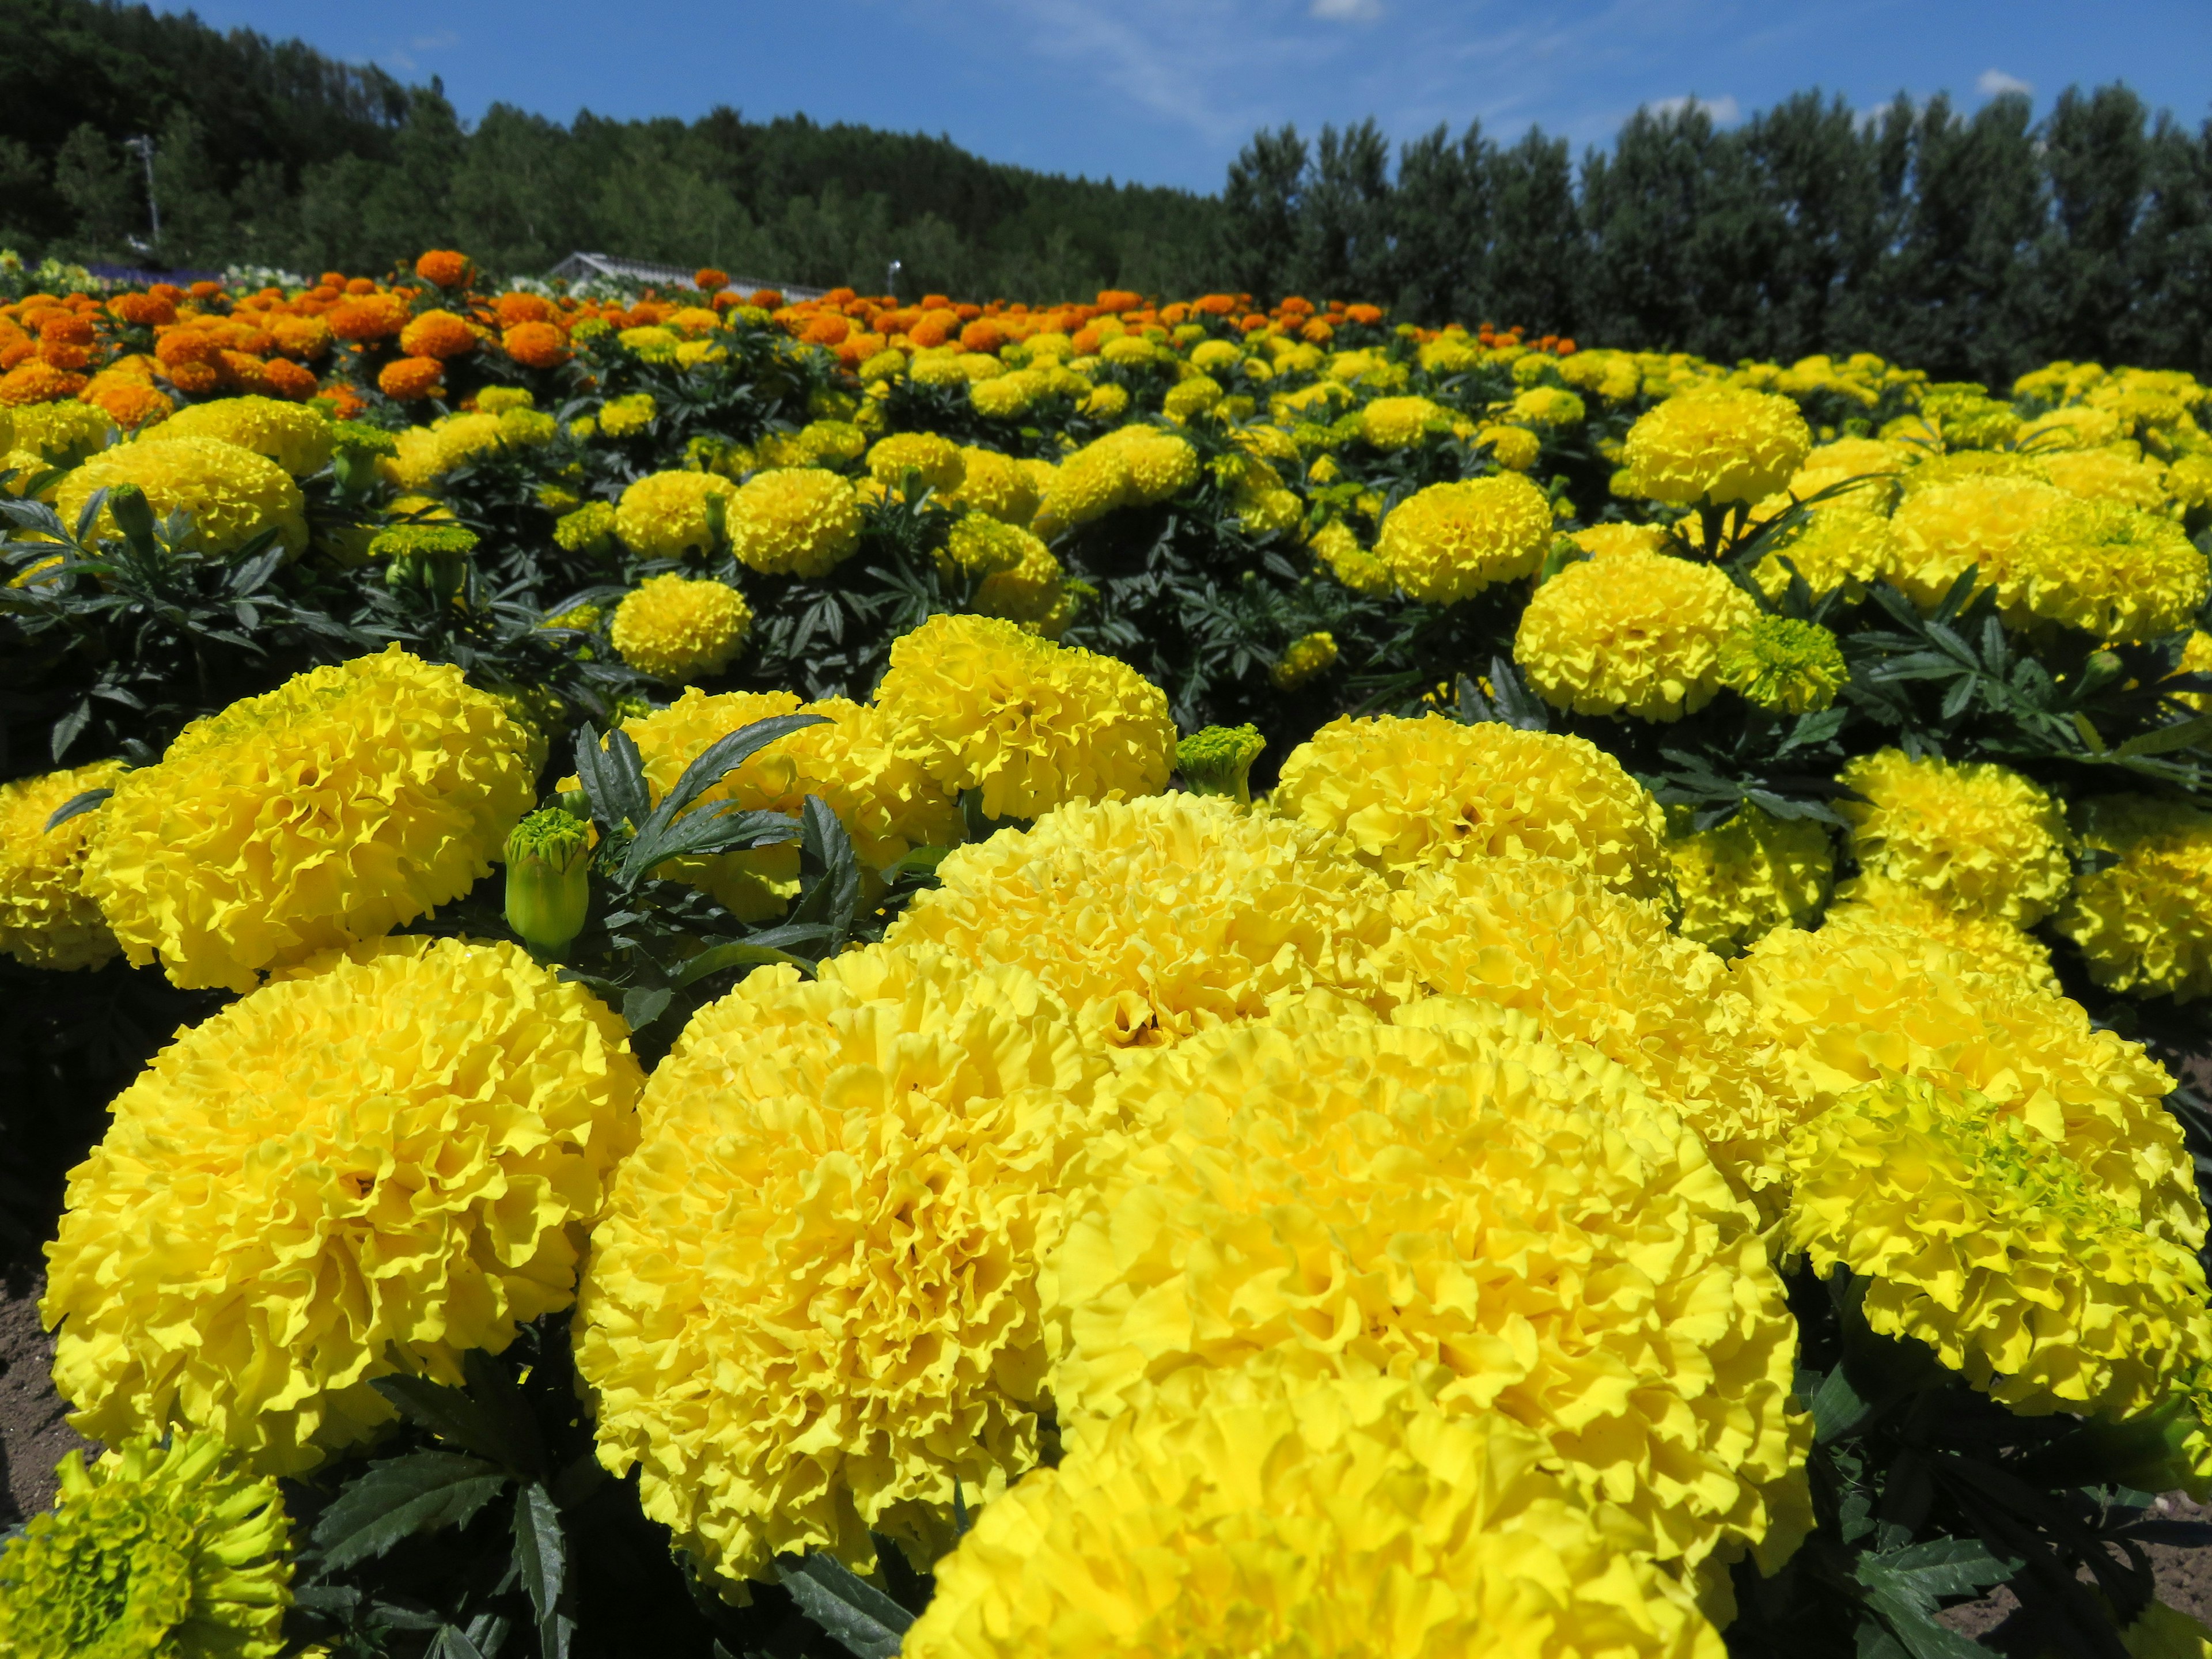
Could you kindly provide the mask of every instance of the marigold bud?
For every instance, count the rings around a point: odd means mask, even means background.
[[[564,810],[540,809],[522,819],[506,842],[505,916],[509,927],[534,951],[543,955],[556,954],[582,932],[589,906],[589,844],[586,823]]]
[[[1178,743],[1176,754],[1176,769],[1192,794],[1231,797],[1241,805],[1250,805],[1249,770],[1266,745],[1255,726],[1247,724],[1234,727],[1211,726]]]

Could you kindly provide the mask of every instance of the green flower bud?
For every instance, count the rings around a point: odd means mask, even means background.
[[[1772,712],[1802,715],[1831,708],[1849,678],[1849,669],[1835,634],[1816,623],[1778,617],[1764,617],[1722,641],[1717,657],[1721,680],[1755,705]]]
[[[136,484],[126,483],[112,486],[107,499],[107,507],[119,530],[133,549],[143,556],[150,556],[155,550],[155,519],[150,504],[143,489]]]
[[[505,915],[508,927],[535,951],[550,956],[564,949],[583,929],[589,908],[589,845],[587,824],[560,809],[544,809],[529,814],[509,836],[506,846]]]
[[[386,583],[394,589],[414,586],[441,599],[459,592],[465,581],[468,559],[478,543],[475,533],[450,521],[397,525],[378,533],[370,544],[371,556],[387,560]]]
[[[1248,724],[1236,727],[1210,726],[1179,742],[1176,752],[1176,768],[1192,794],[1231,797],[1241,805],[1249,805],[1249,771],[1266,744],[1255,726]]]

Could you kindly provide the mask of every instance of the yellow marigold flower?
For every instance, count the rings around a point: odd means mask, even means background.
[[[1034,817],[1068,801],[1152,794],[1166,786],[1176,735],[1163,692],[1123,663],[1083,650],[1057,646],[1000,618],[940,615],[895,641],[876,699],[896,732],[898,749],[949,790],[978,789],[986,817]]]
[[[1814,599],[1840,591],[1848,603],[1859,603],[1871,584],[1893,574],[1899,560],[1891,520],[1852,495],[1813,508],[1797,526],[1775,532],[1751,575],[1763,592],[1777,599],[1789,588],[1792,569],[1804,578]]]
[[[2181,802],[2126,793],[2086,801],[2076,811],[2083,845],[2118,855],[2117,864],[2077,878],[2054,924],[2082,953],[2096,981],[2110,988],[2191,1000],[2212,994],[2212,816]]]
[[[1339,581],[1354,592],[1372,595],[1390,592],[1395,583],[1389,567],[1373,554],[1362,548],[1355,533],[1340,520],[1331,520],[1313,532],[1308,543],[1313,552]]]
[[[2148,1230],[2195,1249],[2204,1239],[2205,1218],[2178,1122],[2161,1103],[2172,1079],[2136,1044],[2092,1027],[2079,1005],[2033,987],[2016,974],[1973,973],[1972,960],[1943,945],[1901,928],[1869,925],[1814,934],[1782,927],[1767,934],[1730,970],[1751,996],[1762,1033],[1780,1045],[1808,1117],[1826,1109],[1857,1086],[1900,1074],[1924,1079],[1949,1095],[1974,1090],[2066,1151],[2114,1200],[2145,1216]]]
[[[2008,568],[2008,558],[2036,526],[2069,501],[2065,493],[2037,478],[1996,472],[1909,490],[1893,519],[1895,564],[1887,578],[1923,608],[1933,608],[1964,572],[1978,570],[1977,586],[1986,586]],[[1999,604],[2017,606],[2021,598],[1999,581]]]
[[[1224,395],[1224,390],[1218,382],[1202,374],[1197,374],[1178,382],[1167,392],[1163,401],[1164,412],[1172,420],[1185,421],[1219,404]]]
[[[1629,552],[1663,553],[1668,550],[1670,539],[1664,527],[1650,524],[1606,523],[1569,532],[1566,539],[1595,560]]]
[[[297,484],[275,461],[234,444],[209,437],[156,436],[110,448],[66,474],[55,490],[54,506],[64,524],[73,526],[94,491],[129,483],[143,489],[157,521],[180,509],[191,514],[193,529],[186,544],[215,557],[235,553],[264,530],[274,530],[281,544],[295,554],[305,549],[308,538],[304,499]],[[111,513],[104,507],[92,533],[101,536],[118,535]]]
[[[2062,623],[2108,641],[2141,642],[2190,627],[2212,586],[2205,556],[2172,519],[2113,501],[2069,501],[2038,521],[1993,569],[2004,620],[2017,628],[2038,620]]]
[[[830,723],[794,732],[755,759],[769,772],[787,763],[793,775],[778,797],[781,809],[796,814],[808,794],[820,797],[841,820],[869,878],[922,847],[950,847],[963,838],[963,826],[957,799],[896,750],[892,727],[882,709],[838,698],[805,703],[800,712],[823,715]]]
[[[1746,628],[1722,640],[1717,665],[1721,681],[1757,707],[1776,713],[1799,715],[1829,708],[1849,680],[1849,670],[1835,634],[1820,624],[1778,616],[1759,616]]]
[[[986,1510],[939,1569],[935,1596],[902,1642],[909,1659],[1173,1659],[1190,1655],[1389,1654],[1395,1659],[1446,1659],[1478,1652],[1556,1659],[1722,1659],[1722,1641],[1681,1586],[1648,1562],[1638,1528],[1614,1512],[1598,1519],[1541,1469],[1541,1441],[1498,1415],[1465,1421],[1399,1402],[1402,1386],[1312,1382],[1228,1371],[1213,1376],[1201,1403],[1162,1405],[1115,1421],[1082,1456],[1035,1474]]]
[[[1358,413],[1359,436],[1370,446],[1382,450],[1401,450],[1419,445],[1430,430],[1448,431],[1452,417],[1451,412],[1426,398],[1415,396],[1381,397],[1366,404]]]
[[[2013,975],[2038,989],[2057,994],[2061,988],[2052,964],[2050,947],[2030,933],[2002,919],[1952,908],[1918,887],[1904,884],[1879,875],[1863,875],[1844,884],[1821,924],[1821,933],[1837,939],[1871,933],[1886,938],[1899,928],[1960,952],[1981,974]]]
[[[9,448],[27,451],[57,467],[72,467],[100,453],[117,430],[114,422],[98,406],[80,402],[60,401],[18,407],[4,412],[13,416],[4,428]]]
[[[2192,629],[2174,670],[2175,674],[2212,675],[2212,635],[2198,629]],[[2176,702],[2197,712],[2203,712],[2208,701],[2207,693],[2178,691],[2171,694]]]
[[[1771,1182],[1771,1156],[1796,1117],[1791,1086],[1769,1042],[1756,1036],[1753,1010],[1713,954],[1670,933],[1656,908],[1611,893],[1586,872],[1553,859],[1472,859],[1413,874],[1394,902],[1397,931],[1378,963],[1386,990],[1401,1000],[1429,994],[1478,999],[1527,1013],[1553,1039],[1586,1043],[1626,1068],[1685,1117],[1737,1191],[1753,1194]]]
[[[867,453],[869,474],[890,489],[903,489],[908,473],[919,474],[920,483],[941,495],[958,490],[965,477],[965,465],[961,447],[933,433],[902,433],[878,441]]]
[[[156,765],[125,773],[94,821],[84,883],[134,966],[158,961],[176,985],[252,990],[258,971],[380,935],[464,894],[491,869],[491,856],[531,804],[533,781],[522,760],[526,742],[495,698],[468,687],[457,667],[422,663],[392,646],[385,653],[301,673],[279,688],[188,724]]]
[[[1679,933],[1724,956],[1734,956],[1777,927],[1806,927],[1820,912],[1832,885],[1833,860],[1826,828],[1816,820],[1780,820],[1747,803],[1724,823],[1703,831],[1692,829],[1692,814],[1687,807],[1668,808],[1668,854],[1681,906]]]
[[[917,896],[889,935],[896,942],[937,945],[981,964],[1013,963],[1032,974],[1070,1010],[1090,1046],[1121,1048],[1166,1045],[1214,1026],[1259,1017],[1272,999],[1316,988],[1364,995],[1371,977],[1367,959],[1389,936],[1387,891],[1370,872],[1330,855],[1312,832],[1276,818],[1246,813],[1224,798],[1182,794],[1060,807],[1025,832],[1006,831],[951,853],[939,867],[939,887]]]
[[[1988,397],[1985,388],[1976,383],[1931,385],[1924,392],[1920,405],[1920,414],[1936,428],[1946,447],[1952,449],[2000,449],[2017,435],[2022,422],[2010,405]]]
[[[1790,1401],[1796,1333],[1749,1208],[1738,1203],[1692,1133],[1626,1070],[1577,1043],[1553,1043],[1527,1017],[1480,1002],[1439,999],[1401,1011],[1395,1024],[1340,1003],[1290,1007],[1271,1022],[1213,1031],[1124,1067],[1101,1089],[1113,1129],[1090,1147],[1088,1180],[1041,1289],[1055,1341],[1051,1384],[1064,1429],[1080,1449],[1117,1414],[1150,1403],[1180,1370],[1269,1366],[1297,1378],[1409,1381],[1453,1415],[1504,1414],[1537,1432],[1577,1496],[1618,1504],[1653,1533],[1654,1554],[1692,1566],[1753,1544],[1785,1556],[1810,1525],[1802,1465],[1809,1436]]]
[[[598,1225],[579,1311],[578,1370],[594,1396],[601,1462],[618,1474],[641,1465],[644,1510],[726,1582],[763,1575],[777,1553],[824,1548],[864,1571],[876,1564],[871,1529],[895,1538],[921,1568],[953,1543],[956,1486],[969,1506],[991,1504],[1040,1456],[1036,1408],[1047,1360],[1036,1291],[1037,1265],[1060,1237],[1064,1172],[1096,1125],[1091,1096],[1101,1063],[1084,1054],[1060,1008],[1017,969],[976,970],[941,952],[870,946],[824,963],[813,983],[785,967],[763,969],[695,1018],[653,1075],[641,1109],[647,1138],[617,1176],[610,1212]]]
[[[1027,526],[1034,518],[1042,496],[1039,489],[1018,460],[993,451],[970,447],[960,451],[963,469],[961,484],[945,497],[945,505],[963,507],[1009,525]]]
[[[1506,413],[1513,421],[1547,429],[1581,425],[1586,417],[1586,404],[1576,393],[1556,386],[1535,386],[1516,393]]]
[[[162,441],[186,436],[226,441],[269,458],[295,478],[315,472],[330,463],[337,442],[331,423],[310,406],[260,396],[240,396],[187,406],[163,422],[159,434]]]
[[[89,1467],[80,1451],[58,1467],[60,1486],[54,1509],[33,1518],[16,1540],[0,1547],[0,1650],[16,1659],[75,1659],[91,1655],[144,1655],[150,1659],[222,1655],[226,1659],[274,1659],[284,1649],[281,1624],[292,1599],[288,1520],[276,1482],[246,1477],[215,1437],[202,1434],[163,1445],[135,1438]]]
[[[1893,748],[1850,761],[1838,780],[1866,799],[1838,804],[1851,824],[1851,849],[1864,871],[1920,890],[1952,908],[1996,917],[2024,927],[2047,915],[2066,893],[2071,877],[2071,840],[2058,805],[2047,793],[2021,775],[1993,763],[1952,763],[1933,756],[1913,759]]]
[[[1497,722],[1468,726],[1434,713],[1419,718],[1339,716],[1287,757],[1272,803],[1274,811],[1345,841],[1362,861],[1396,880],[1411,869],[1468,857],[1551,857],[1583,866],[1609,888],[1638,898],[1671,898],[1660,805],[1608,754],[1581,738],[1520,731]]]
[[[1975,1387],[2025,1413],[2072,1412],[2119,1419],[2154,1407],[2212,1357],[2212,1318],[2203,1273],[2190,1247],[2144,1231],[2145,1217],[2097,1183],[2061,1144],[1972,1091],[1940,1088],[1922,1079],[1896,1078],[1860,1088],[1801,1129],[1786,1154],[1795,1192],[1784,1238],[1824,1276],[1842,1267],[1868,1281],[1863,1314],[1876,1333],[1921,1340]]]
[[[1384,520],[1375,552],[1408,597],[1425,604],[1447,605],[1468,599],[1493,583],[1525,578],[1537,571],[1551,544],[1553,516],[1544,492],[1516,473],[1425,487],[1399,504]]]
[[[641,392],[610,398],[602,404],[598,416],[598,428],[609,437],[618,438],[631,436],[647,428],[658,415],[657,403],[650,394]]]
[[[1716,567],[1658,553],[1628,552],[1569,565],[1539,589],[1522,613],[1514,640],[1514,657],[1539,695],[1555,707],[1592,714],[1623,713],[1649,720],[1671,721],[1705,706],[1722,688],[1721,647],[1731,635],[1752,626],[1760,616],[1755,602]]]
[[[118,947],[95,902],[82,887],[89,834],[100,809],[76,815],[49,830],[46,822],[56,810],[87,790],[112,787],[125,769],[120,762],[107,761],[0,784],[0,949],[26,966],[58,970],[97,968],[117,954]]]
[[[1752,391],[1715,388],[1681,392],[1667,398],[1638,419],[1625,440],[1623,457],[1640,495],[1677,504],[1756,501],[1779,490],[1805,461],[1812,448],[1811,433],[1796,404],[1785,397]]]
[[[627,665],[655,678],[679,683],[719,674],[742,649],[751,629],[751,610],[742,594],[725,582],[667,574],[647,578],[617,605],[609,630],[609,640]]]
[[[1048,538],[1119,507],[1154,504],[1173,498],[1198,482],[1200,471],[1197,453],[1186,439],[1156,427],[1133,424],[1119,428],[1070,455],[1059,468],[1045,492],[1034,526],[1039,535]]]
[[[718,514],[710,502],[719,497],[723,514],[729,513],[738,489],[726,479],[711,472],[676,471],[648,474],[627,485],[616,507],[615,532],[634,553],[645,559],[676,559],[689,552],[712,553],[723,538],[714,522]]]
[[[1045,631],[1042,625],[1053,616],[1061,597],[1064,574],[1060,564],[1042,541],[1027,531],[973,512],[953,526],[945,551],[939,556],[939,573],[949,581],[963,574],[975,583],[972,599],[978,611],[1020,623],[1033,631]]]
[[[393,1418],[372,1378],[407,1372],[458,1385],[465,1350],[504,1348],[520,1325],[570,1301],[585,1225],[599,1212],[611,1169],[635,1141],[634,1106],[643,1081],[617,1017],[579,985],[562,983],[516,946],[414,937],[375,941],[234,1003],[165,1048],[115,1101],[106,1136],[71,1176],[41,1316],[58,1334],[53,1376],[81,1432],[108,1442],[174,1425],[211,1431],[264,1472],[296,1474]]]
[[[2165,469],[2143,457],[2132,442],[2061,451],[2039,458],[2052,484],[2078,499],[2154,512],[2165,507],[2169,495]]]
[[[1856,488],[1825,503],[1830,506],[1851,504],[1864,511],[1887,507],[1896,487],[1892,475],[1902,474],[1912,463],[1914,452],[1906,445],[1878,439],[1846,437],[1823,443],[1812,449],[1785,485],[1790,495],[1800,501],[1846,481],[1867,480]]]
[[[1325,630],[1305,635],[1291,641],[1268,672],[1271,682],[1279,690],[1291,690],[1327,672],[1338,660],[1338,648],[1332,635]]]
[[[1015,420],[1028,413],[1040,398],[1049,394],[1049,384],[1046,376],[1032,370],[1021,370],[969,384],[969,400],[977,414],[988,419],[1004,421]]]
[[[618,518],[617,507],[605,501],[591,501],[562,515],[556,522],[553,533],[555,543],[566,550],[578,553],[598,554],[608,551],[617,528]]]
[[[864,524],[860,502],[850,483],[837,473],[811,467],[784,469],[757,474],[736,491],[727,508],[727,531],[732,551],[740,562],[765,574],[812,577],[823,575],[858,549]]]

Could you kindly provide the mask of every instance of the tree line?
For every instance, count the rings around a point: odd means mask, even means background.
[[[2193,130],[2118,86],[2063,94],[2041,121],[2018,94],[1963,112],[1946,97],[1894,100],[1870,118],[1808,92],[1724,131],[1697,104],[1632,117],[1611,146],[1574,155],[1565,138],[1438,130],[1394,149],[1372,120],[1305,137],[1289,126],[1254,135],[1217,195],[1046,174],[976,158],[945,138],[716,109],[697,120],[551,119],[502,104],[465,126],[436,82],[416,87],[288,43],[112,0],[0,0],[0,246],[112,263],[378,271],[428,246],[463,246],[492,272],[537,273],[578,248],[795,283],[878,289],[894,258],[915,289],[1053,301],[1111,286],[1182,295],[1213,289],[1377,300],[1412,321],[1493,320],[1612,345],[1687,350],[1727,361],[1864,350],[1992,386],[2056,356],[2212,371],[2212,120]],[[162,235],[149,246],[145,159],[124,141],[149,135]]]

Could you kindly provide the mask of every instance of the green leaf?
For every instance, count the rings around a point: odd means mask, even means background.
[[[436,1638],[426,1654],[426,1659],[484,1659],[481,1650],[462,1629],[451,1624],[441,1626]]]
[[[1906,1598],[1886,1588],[1868,1592],[1865,1605],[1880,1616],[1887,1629],[1911,1659],[1988,1659],[1989,1650],[1975,1641],[1942,1626]]]
[[[472,1349],[467,1357],[470,1389],[454,1389],[419,1376],[393,1376],[374,1379],[371,1384],[407,1417],[444,1440],[497,1464],[519,1478],[533,1472],[538,1462],[534,1429],[518,1401],[501,1397],[513,1390],[498,1386],[506,1380],[488,1357]]]
[[[665,1012],[672,999],[673,990],[664,988],[636,988],[628,991],[623,994],[622,1012],[623,1019],[634,1033],[649,1026]]]
[[[2100,733],[2087,714],[2077,711],[2072,715],[2072,723],[2075,729],[2093,754],[2100,756],[2107,753],[2107,746]]]
[[[114,793],[113,788],[102,787],[87,790],[74,796],[53,811],[46,822],[44,829],[49,832],[68,820],[96,809]]]
[[[674,821],[663,821],[658,812],[626,850],[616,878],[620,885],[630,888],[659,866],[674,858],[709,855],[739,848],[795,839],[799,821],[773,811],[738,810],[735,802],[714,803]]]
[[[544,1484],[532,1480],[518,1492],[514,1511],[514,1565],[538,1620],[541,1659],[567,1659],[575,1626],[566,1601],[568,1542],[558,1508]]]
[[[1816,1443],[1825,1444],[1844,1435],[1866,1419],[1875,1408],[1874,1403],[1863,1399],[1852,1384],[1840,1364],[1824,1375],[1804,1405],[1814,1421]]]
[[[891,1659],[897,1654],[903,1632],[913,1623],[914,1615],[886,1595],[864,1581],[831,1556],[812,1552],[802,1558],[781,1557],[776,1563],[778,1577],[802,1613],[860,1659]]]
[[[811,794],[805,799],[800,837],[802,874],[812,878],[791,917],[794,923],[821,927],[825,934],[824,957],[842,948],[850,933],[860,889],[860,869],[849,839],[834,811],[817,796]]]
[[[642,823],[650,813],[650,799],[640,756],[634,740],[617,726],[607,733],[603,744],[597,728],[587,722],[575,740],[578,776],[591,802],[596,817],[605,830]]]
[[[824,715],[796,714],[769,718],[750,724],[716,740],[693,760],[665,798],[654,817],[672,819],[759,750],[798,730],[829,722]]]
[[[2119,744],[2112,752],[2123,757],[2161,754],[2193,745],[2212,735],[2212,714],[2207,714],[2129,738]]]
[[[709,948],[688,961],[674,978],[677,988],[686,987],[711,974],[731,968],[781,963],[793,966],[811,978],[817,966],[813,960],[749,941],[738,941]]]
[[[339,1572],[360,1561],[380,1556],[409,1536],[445,1527],[464,1525],[511,1483],[508,1476],[492,1462],[454,1453],[428,1450],[376,1462],[349,1483],[318,1521],[313,1536],[324,1556],[324,1572]]]
[[[1877,1582],[1918,1598],[1932,1607],[1944,1596],[1977,1594],[2010,1577],[2022,1564],[2017,1559],[1996,1554],[1978,1538],[1942,1537],[1861,1559],[1856,1570],[1861,1582],[1870,1585]]]

